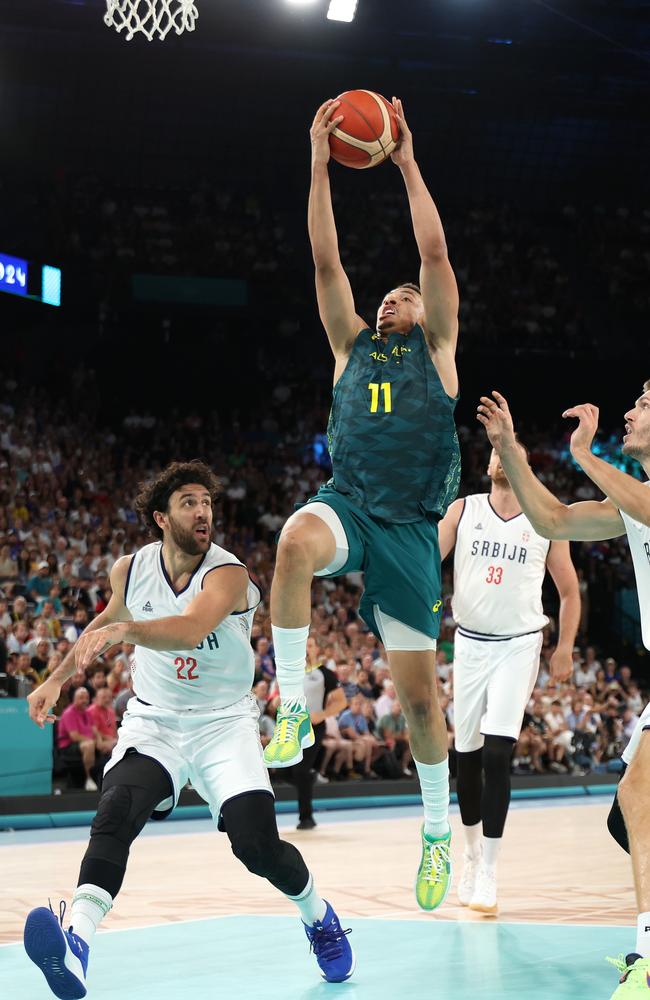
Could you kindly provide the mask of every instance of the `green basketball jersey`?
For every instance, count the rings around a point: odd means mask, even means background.
[[[408,335],[392,334],[386,344],[369,329],[362,330],[356,338],[345,370],[335,386],[328,427],[328,441],[333,470],[330,485],[350,498],[372,516],[394,523],[414,522],[432,513],[441,518],[457,493],[460,475],[460,454],[453,414],[457,402],[446,394],[430,355],[422,328],[417,324]]]

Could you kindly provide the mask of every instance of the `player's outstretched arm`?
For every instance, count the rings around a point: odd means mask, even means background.
[[[438,537],[441,561],[445,560],[455,546],[457,537],[458,524],[463,513],[465,505],[465,498],[459,498],[450,505],[445,515],[438,525]]]
[[[91,635],[84,635],[75,646],[77,668],[84,668],[114,644],[124,641],[155,650],[166,651],[195,649],[230,613],[245,610],[249,579],[246,568],[236,565],[225,565],[205,575],[202,591],[194,597],[181,614],[149,621],[121,621],[107,626]]]
[[[308,208],[308,229],[316,273],[316,288],[319,313],[336,360],[347,358],[357,333],[366,326],[356,313],[351,286],[341,263],[329,181],[328,164],[330,158],[329,135],[344,116],[335,115],[340,103],[332,100],[326,102],[318,109],[310,130],[312,154],[311,181]]]
[[[592,404],[581,404],[568,409],[562,415],[566,418],[576,418],[579,422],[571,437],[570,448],[572,455],[588,477],[595,483],[617,509],[622,510],[630,517],[646,525],[650,525],[650,491],[648,487],[633,477],[594,455],[591,448],[598,425],[599,409]]]
[[[547,568],[554,582],[560,599],[558,639],[557,646],[550,660],[551,675],[554,680],[562,682],[571,679],[573,668],[573,649],[580,621],[581,603],[578,577],[571,558],[569,542],[556,540],[551,542],[547,560]]]
[[[116,561],[111,571],[111,597],[106,608],[91,621],[61,663],[43,683],[27,697],[30,718],[42,728],[46,722],[53,723],[56,718],[48,712],[58,701],[62,685],[77,671],[76,654],[77,647],[84,637],[104,628],[111,623],[127,620],[131,617],[124,603],[124,593],[127,575],[132,556],[124,556]]]
[[[423,179],[414,156],[412,135],[406,121],[401,101],[394,97],[393,104],[401,132],[401,140],[391,158],[401,170],[408,196],[415,236],[421,260],[420,285],[424,304],[426,332],[434,349],[449,352],[454,356],[458,335],[459,296],[456,279],[449,260],[445,236],[439,213]]]
[[[499,392],[493,391],[492,398],[482,395],[476,417],[485,427],[490,442],[498,454],[507,477],[524,511],[536,531],[544,537],[552,539],[585,540],[602,540],[625,534],[625,526],[616,507],[607,499],[603,501],[585,501],[567,506],[557,499],[535,476],[515,438],[514,428],[507,401]]]

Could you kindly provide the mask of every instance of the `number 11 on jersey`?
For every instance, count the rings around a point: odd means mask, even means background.
[[[387,413],[392,412],[391,383],[386,382],[382,383],[371,383],[367,386],[371,393],[370,408],[370,412],[374,413],[378,412],[379,406],[379,396],[381,391],[383,395],[383,411]]]

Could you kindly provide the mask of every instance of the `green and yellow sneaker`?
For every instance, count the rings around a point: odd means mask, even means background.
[[[314,743],[315,739],[309,713],[305,708],[281,703],[278,710],[273,737],[264,750],[264,760],[267,766],[273,768],[289,767],[301,761],[303,756],[303,748],[311,747]]]
[[[621,955],[618,959],[610,958],[606,959],[617,968],[621,976],[619,985],[610,1000],[626,1000],[637,997],[650,998],[650,959],[642,957],[635,953],[625,956]]]
[[[451,863],[450,854],[451,830],[446,837],[439,839],[430,839],[424,834],[424,823],[421,830],[422,844],[422,856],[416,879],[415,888],[416,899],[420,909],[430,912],[438,908],[444,901],[451,886]]]

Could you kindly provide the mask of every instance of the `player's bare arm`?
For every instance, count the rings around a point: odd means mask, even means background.
[[[593,440],[598,427],[599,409],[592,404],[580,404],[564,411],[563,418],[576,418],[579,422],[570,439],[570,452],[586,474],[608,498],[617,509],[622,510],[632,518],[646,525],[650,525],[650,492],[647,487],[635,478],[620,470],[593,454],[592,449]],[[650,407],[650,400],[641,399],[638,404]]]
[[[499,456],[505,472],[523,510],[538,534],[550,539],[587,540],[601,540],[625,535],[625,526],[617,508],[609,499],[602,501],[587,501],[566,505],[557,499],[535,476],[515,438],[514,427],[507,401],[501,393],[493,390],[492,397],[482,396],[477,411],[477,419],[484,425],[489,440]]]
[[[555,680],[563,683],[571,678],[573,670],[573,650],[580,621],[581,603],[578,577],[571,558],[569,542],[564,540],[556,540],[551,543],[547,560],[547,568],[552,578],[560,598],[558,640],[556,648],[550,660],[551,677]]]
[[[129,566],[133,556],[123,556],[115,562],[110,575],[112,593],[107,607],[88,624],[79,638],[63,659],[61,663],[45,681],[28,696],[29,716],[43,729],[45,722],[54,723],[57,719],[48,713],[58,700],[62,686],[78,669],[76,661],[76,650],[83,638],[116,622],[123,621],[131,617],[124,603],[124,590]]]
[[[393,97],[393,105],[401,133],[401,141],[391,157],[402,173],[407,191],[415,236],[421,261],[420,286],[423,300],[425,332],[444,387],[449,395],[456,396],[458,385],[454,359],[458,335],[459,296],[456,279],[449,260],[444,230],[436,205],[423,179],[414,155],[412,134],[406,121],[401,100]]]
[[[458,525],[465,506],[465,502],[464,498],[459,498],[450,505],[444,517],[438,524],[438,534],[441,562],[447,558],[455,546],[457,537]]]
[[[316,114],[310,132],[312,154],[311,183],[308,206],[308,229],[316,273],[316,289],[319,314],[336,360],[335,382],[341,374],[356,336],[367,324],[357,315],[350,283],[341,263],[331,195],[328,167],[330,156],[329,135],[344,118],[336,113],[340,103],[330,100],[321,105]]]
[[[220,567],[206,575],[202,591],[187,606],[181,614],[150,621],[123,621],[108,625],[104,628],[80,639],[75,648],[77,666],[82,669],[113,645],[124,641],[155,650],[182,650],[193,649],[231,613],[246,610],[246,600],[249,578],[245,567],[229,565]]]

